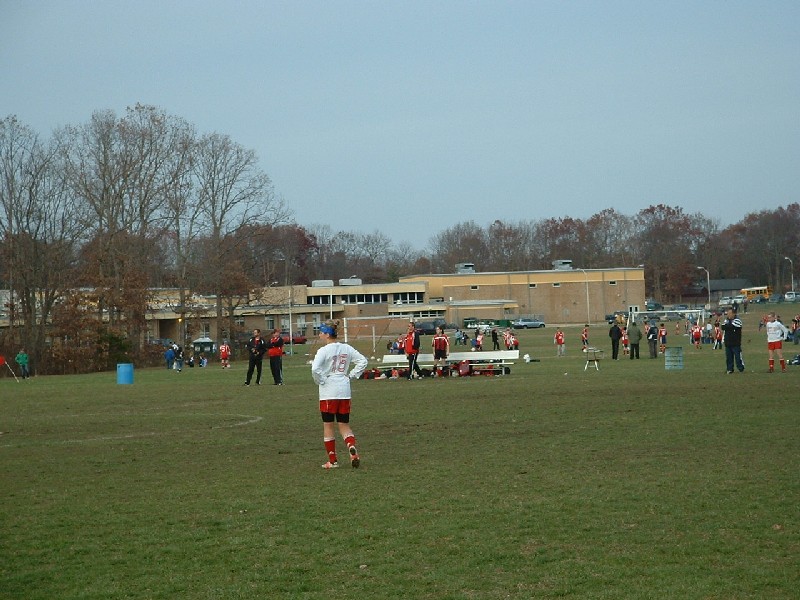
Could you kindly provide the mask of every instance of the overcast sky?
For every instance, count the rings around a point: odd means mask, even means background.
[[[584,219],[609,206],[628,215],[661,202],[718,218],[723,225],[740,220],[747,213],[800,201],[800,7],[799,1],[495,1],[317,2],[0,0],[0,118],[12,114],[44,136],[61,125],[85,123],[98,108],[122,113],[136,103],[153,104],[194,124],[201,133],[216,131],[257,152],[263,168],[302,224],[327,223],[334,229],[384,233],[423,248],[435,233],[469,218],[484,226],[497,218],[512,221],[570,216]]]

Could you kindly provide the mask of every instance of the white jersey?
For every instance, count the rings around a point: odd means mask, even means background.
[[[367,367],[368,361],[364,356],[348,344],[339,342],[331,342],[322,347],[316,354],[312,363],[312,378],[319,386],[319,400],[351,399],[350,379],[359,377]],[[349,367],[353,364],[352,371]]]
[[[768,342],[776,342],[781,341],[787,338],[789,331],[782,323],[776,320],[775,322],[769,321],[766,323],[767,339]]]

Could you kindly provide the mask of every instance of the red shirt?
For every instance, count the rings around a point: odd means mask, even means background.
[[[419,349],[419,341],[418,334],[414,331],[406,334],[404,342],[404,349],[406,354],[417,354]]]
[[[564,343],[564,333],[558,330],[554,336],[554,340],[557,345],[563,345]]]
[[[444,334],[436,334],[433,338],[432,345],[435,350],[449,350],[449,341],[448,337]]]
[[[268,345],[268,356],[272,357],[277,356],[283,356],[283,340],[281,335],[275,335],[270,338]]]
[[[223,359],[227,359],[230,355],[231,349],[229,345],[225,344],[224,344],[219,347],[220,358]]]

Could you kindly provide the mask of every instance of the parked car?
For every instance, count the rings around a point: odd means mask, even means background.
[[[732,297],[722,297],[719,301],[718,306],[722,308],[727,308],[733,305],[733,301]]]
[[[417,332],[421,335],[434,335],[436,331],[437,324],[433,321],[422,321],[415,324]]]
[[[787,302],[796,302],[800,301],[800,296],[798,296],[798,293],[793,291],[789,291],[784,294],[784,301]]]
[[[663,309],[663,305],[651,299],[646,301],[646,305],[645,306],[647,311],[655,311]]]
[[[784,298],[782,294],[776,293],[770,296],[768,300],[769,303],[780,303],[784,301]]]
[[[528,318],[521,318],[511,322],[512,328],[517,329],[544,328],[545,324],[544,322],[536,319]]]
[[[293,333],[291,340],[291,344],[305,344],[307,341],[307,337],[298,333]],[[290,344],[290,339],[289,332],[286,330],[281,331],[281,336],[285,344]]]

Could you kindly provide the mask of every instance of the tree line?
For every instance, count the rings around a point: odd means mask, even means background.
[[[27,348],[40,373],[107,369],[122,358],[144,360],[149,349],[144,344],[148,303],[155,288],[177,288],[181,293],[174,310],[186,314],[191,294],[214,295],[216,318],[234,332],[233,308],[252,300],[255,289],[291,283],[308,284],[315,279],[337,279],[357,274],[367,283],[389,282],[409,273],[450,273],[458,262],[473,262],[482,271],[549,269],[554,259],[569,258],[580,268],[645,265],[648,295],[677,301],[699,277],[698,264],[708,269],[712,278],[744,278],[783,290],[791,277],[786,256],[794,258],[800,245],[800,204],[751,213],[740,222],[726,227],[700,213],[688,214],[679,206],[655,205],[628,216],[607,208],[587,219],[495,220],[485,225],[465,220],[439,232],[423,250],[376,232],[335,231],[326,225],[296,223],[289,204],[276,193],[255,152],[218,133],[201,133],[189,122],[153,106],[135,105],[120,116],[111,111],[96,111],[86,123],[58,128],[46,139],[11,115],[0,121],[0,288],[11,291],[1,308],[13,325],[2,333],[0,348],[7,353],[19,345]]]

